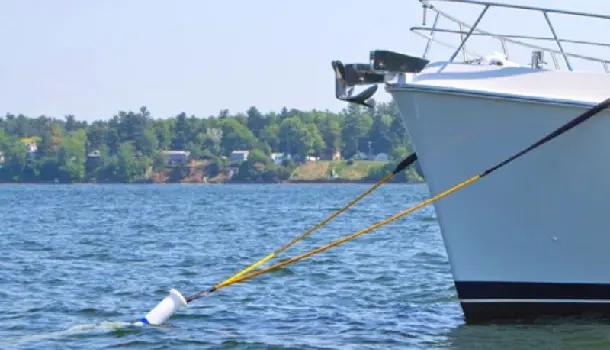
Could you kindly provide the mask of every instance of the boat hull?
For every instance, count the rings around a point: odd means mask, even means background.
[[[559,316],[595,313],[610,315],[610,216],[608,211],[610,198],[610,113],[604,111],[589,120],[486,177],[439,201],[434,204],[459,298],[467,323],[474,323],[545,316]],[[386,87],[394,99],[404,121],[431,194],[437,194],[495,165],[533,143],[583,112],[591,105],[590,101],[565,101],[447,88],[429,87],[418,82]]]

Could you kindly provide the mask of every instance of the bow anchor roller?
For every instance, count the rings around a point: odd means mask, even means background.
[[[430,62],[426,59],[415,57],[386,50],[374,50],[369,53],[369,63],[344,63],[338,60],[332,61],[331,64],[335,74],[336,98],[343,101],[357,104],[369,107],[373,107],[369,100],[376,92],[378,88],[377,84],[384,83],[395,78],[399,75],[407,73],[418,73]],[[354,95],[354,86],[370,85],[365,89]]]

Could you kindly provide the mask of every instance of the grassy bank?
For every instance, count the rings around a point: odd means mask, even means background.
[[[382,167],[389,162],[382,162],[363,160],[351,161],[353,162],[343,161],[322,161],[308,162],[297,167],[290,177],[289,181],[320,181],[331,180],[344,181],[360,181],[365,179],[372,168]]]
[[[373,183],[390,173],[395,166],[393,162],[383,161],[355,160],[351,161],[333,161],[324,160],[320,161],[313,161],[296,166],[288,178],[278,182],[291,183]],[[151,170],[147,182],[158,183],[176,182],[185,183],[244,183],[252,182],[233,178],[229,180],[222,171],[213,176],[206,174],[206,168],[209,163],[208,161],[191,161],[187,169],[182,168],[167,168],[157,172]],[[417,174],[414,169],[407,169],[403,179],[396,178],[396,182],[420,182],[424,181]],[[252,181],[259,183],[268,181]]]

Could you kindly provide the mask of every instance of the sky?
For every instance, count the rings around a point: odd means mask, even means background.
[[[231,0],[106,0],[102,1],[64,0],[15,0],[0,2],[0,116],[7,112],[35,117],[42,115],[58,117],[73,113],[77,119],[90,121],[110,118],[120,111],[136,110],[145,105],[155,118],[167,118],[182,112],[200,117],[215,115],[222,109],[229,109],[232,113],[243,112],[253,105],[263,112],[279,111],[282,107],[339,111],[346,105],[334,98],[334,78],[330,61],[338,59],[344,62],[367,62],[369,50],[384,49],[422,56],[426,40],[408,31],[410,27],[422,25],[422,9],[418,0],[293,0],[289,1],[271,0],[245,1]],[[491,9],[481,23],[483,29],[504,33],[551,36],[543,16],[537,14]],[[561,37],[601,41],[610,28],[610,21],[572,20],[551,16]],[[508,1],[496,0],[505,3],[531,5],[589,12],[610,14],[607,0],[564,0]],[[433,1],[434,5],[472,24],[481,7]],[[466,47],[486,55],[501,50],[497,42],[469,43]],[[430,59],[447,59],[452,51],[433,45]],[[578,46],[579,53],[597,55],[609,52]],[[380,88],[376,100],[387,101],[391,97]],[[450,22],[439,22],[440,27],[458,29]],[[442,38],[457,45],[457,36]],[[528,63],[529,51],[522,58]],[[429,13],[428,26],[434,20]]]

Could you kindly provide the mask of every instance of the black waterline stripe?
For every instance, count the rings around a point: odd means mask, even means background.
[[[610,303],[599,303],[595,302],[583,303],[576,302],[572,303],[552,302],[498,302],[490,303],[468,302],[462,302],[461,305],[466,323],[471,324],[476,324],[489,323],[499,321],[518,322],[543,318],[566,317],[579,317],[588,318],[588,316],[593,316],[597,318],[610,319]]]
[[[576,283],[548,283],[526,282],[499,282],[477,281],[456,281],[455,284],[459,299],[560,299],[567,300],[572,299],[579,300],[610,300],[610,284]]]

